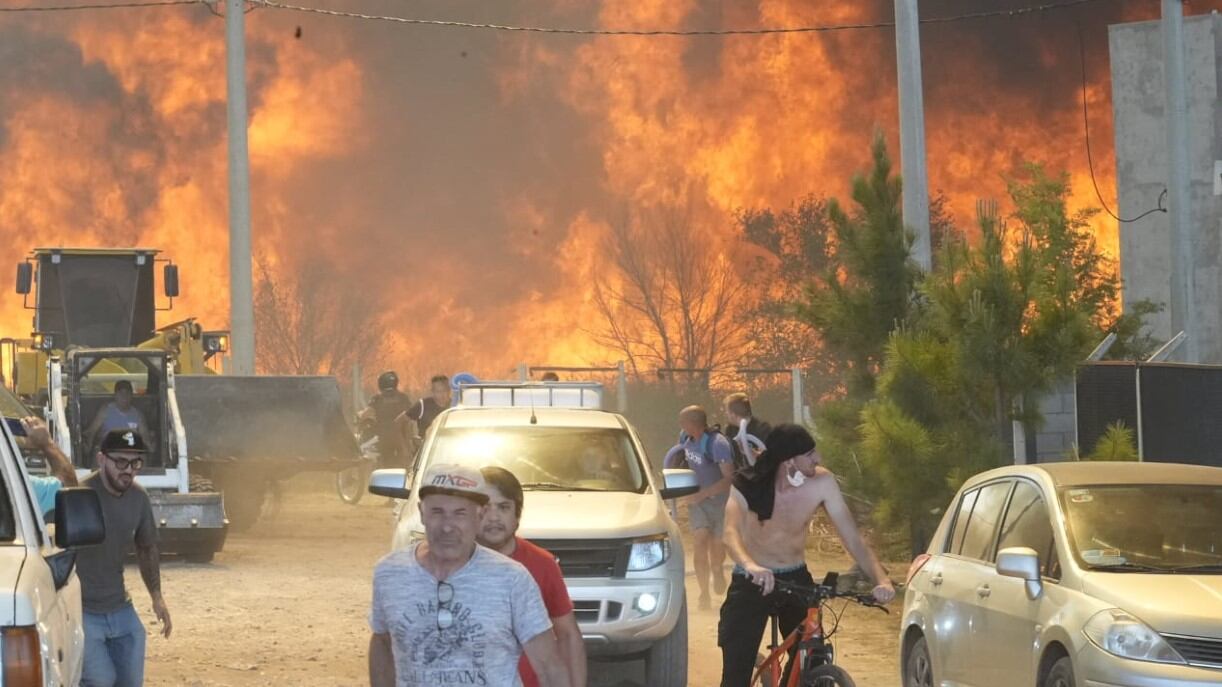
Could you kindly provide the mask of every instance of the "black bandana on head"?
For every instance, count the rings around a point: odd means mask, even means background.
[[[744,497],[750,511],[756,514],[762,523],[772,517],[775,498],[775,482],[778,469],[784,462],[813,450],[817,444],[814,439],[804,427],[794,424],[782,424],[773,428],[765,443],[766,450],[757,458],[755,465],[741,470],[733,478],[733,485]]]

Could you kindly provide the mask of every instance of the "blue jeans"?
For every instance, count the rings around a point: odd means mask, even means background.
[[[146,631],[130,601],[125,607],[109,613],[96,613],[85,611],[83,615],[85,641],[81,687],[141,687],[143,683],[146,639]]]

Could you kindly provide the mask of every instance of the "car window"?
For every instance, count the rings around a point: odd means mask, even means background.
[[[993,560],[993,545],[998,522],[1001,518],[1006,499],[1012,486],[1012,482],[1006,481],[991,484],[981,488],[969,520],[962,544],[958,552],[962,556],[988,562]]]
[[[951,553],[958,553],[961,548],[965,531],[973,508],[979,493],[979,489],[966,492],[961,499],[950,538],[946,545],[945,551]]]
[[[1038,487],[1029,482],[1020,480],[1016,484],[1001,531],[998,547],[998,551],[1011,547],[1029,547],[1039,554],[1042,574],[1048,577],[1051,552],[1053,547],[1053,533],[1049,514],[1046,503]]]

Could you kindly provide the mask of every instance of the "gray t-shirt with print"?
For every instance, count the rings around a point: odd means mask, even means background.
[[[449,685],[473,685],[491,687],[519,687],[518,664],[523,645],[552,627],[538,587],[524,565],[480,545],[466,565],[444,580],[454,591],[443,624],[438,601],[450,596],[448,589],[439,595],[440,582],[417,561],[417,544],[384,557],[375,567],[370,625],[375,634],[390,634],[398,687]]]

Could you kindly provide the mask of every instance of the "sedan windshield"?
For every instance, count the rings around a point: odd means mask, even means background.
[[[1069,538],[1078,561],[1087,568],[1120,572],[1171,572],[1222,573],[1222,487],[1205,485],[1172,485],[1150,484],[1079,487],[1062,489],[1061,497],[1068,520]]]
[[[430,456],[430,464],[455,463],[476,467],[501,466],[514,474],[527,490],[643,492],[647,484],[630,435],[622,429],[555,427],[476,428],[443,429],[436,434]]]

